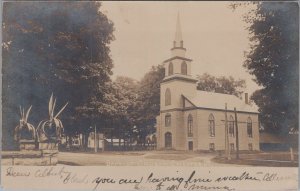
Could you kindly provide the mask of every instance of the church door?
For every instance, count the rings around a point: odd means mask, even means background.
[[[165,148],[171,148],[172,146],[172,134],[170,132],[166,132],[168,133],[165,133]]]
[[[193,149],[193,141],[189,141],[188,144],[188,149],[192,151]]]

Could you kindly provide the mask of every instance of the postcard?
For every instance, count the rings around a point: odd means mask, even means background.
[[[246,2],[224,1],[199,1],[195,2],[175,1],[120,2],[106,1],[4,1],[2,5],[2,128],[1,189],[6,190],[112,190],[199,190],[242,191],[298,190],[299,82],[299,7],[297,2],[286,2],[250,1]]]

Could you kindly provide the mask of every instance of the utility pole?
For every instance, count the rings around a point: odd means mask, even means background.
[[[96,126],[95,124],[94,137],[95,149],[95,153],[97,153],[97,149],[99,148],[97,148],[98,146],[97,142],[98,144],[97,139],[97,133]]]
[[[103,133],[102,144],[102,152],[106,151],[105,150],[105,141],[106,137],[105,139],[105,133]]]
[[[236,159],[239,159],[239,139],[238,128],[238,124],[237,115],[236,108],[234,108],[235,119],[236,133]]]
[[[228,160],[229,160],[231,159],[230,154],[229,145],[228,130],[228,126],[227,111],[227,103],[225,103],[225,152]]]

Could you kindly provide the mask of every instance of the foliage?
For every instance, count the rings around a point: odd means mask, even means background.
[[[119,137],[123,136],[126,137],[131,137],[133,132],[134,122],[135,122],[134,118],[135,110],[135,105],[137,98],[137,94],[138,82],[133,79],[128,77],[118,76],[114,82],[114,94],[116,99],[115,103],[116,103],[117,112],[114,116],[114,124],[116,124],[115,130],[115,134],[119,134]]]
[[[149,134],[154,133],[155,129],[154,128],[156,121],[156,117],[160,112],[160,84],[164,76],[164,70],[163,66],[159,65],[160,66],[153,66],[151,70],[148,73],[147,72],[139,83],[137,100],[135,106],[135,111],[136,111],[134,115],[135,121],[138,131],[139,136],[141,140],[145,140],[145,137]]]
[[[235,80],[232,76],[226,77],[225,76],[217,77],[211,75],[206,73],[204,73],[204,74],[200,76],[198,74],[197,78],[198,82],[197,83],[197,89],[199,90],[211,92],[221,93],[234,95],[240,98],[246,86],[245,80]]]
[[[107,85],[110,81],[111,70],[113,66],[112,61],[109,54],[110,50],[108,46],[110,42],[114,39],[113,33],[113,25],[104,14],[99,11],[101,4],[98,2],[4,2],[3,7],[3,109],[3,146],[11,145],[12,129],[17,121],[17,113],[19,104],[25,106],[33,104],[34,108],[31,120],[36,124],[41,119],[47,117],[47,102],[52,92],[57,96],[59,101],[58,105],[69,102],[68,106],[61,117],[67,134],[75,134],[82,128],[88,127],[92,121],[87,112],[90,107],[97,107],[98,112],[92,117],[100,120],[104,118],[110,110],[98,106],[104,103],[106,93],[108,92]]]
[[[253,94],[252,98],[259,107],[261,115],[261,121],[267,131],[278,133],[287,134],[291,129],[298,130],[298,125],[299,115],[298,110],[299,100],[299,8],[296,2],[261,2],[257,4],[257,10],[253,17],[245,16],[244,19],[251,24],[249,28],[251,36],[251,51],[247,53],[247,58],[244,65],[252,75],[256,77],[256,82],[264,87]]]
[[[14,139],[15,141],[19,141],[22,139],[31,140],[35,140],[36,136],[36,132],[34,127],[32,124],[28,123],[28,119],[30,111],[32,107],[32,106],[29,107],[25,115],[25,111],[23,107],[23,110],[21,106],[20,107],[20,121],[19,125],[15,128],[14,135]]]

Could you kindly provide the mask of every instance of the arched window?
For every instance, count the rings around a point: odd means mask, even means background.
[[[252,121],[250,117],[248,117],[247,122],[247,133],[248,137],[252,137]]]
[[[166,114],[165,117],[165,127],[167,127],[171,126],[171,115],[170,114]]]
[[[181,67],[181,74],[186,75],[187,75],[187,66],[186,62],[182,62]]]
[[[167,148],[171,148],[172,146],[172,134],[170,132],[166,132],[168,133],[165,133],[165,147]]]
[[[188,119],[187,129],[188,131],[188,137],[192,137],[193,135],[193,118],[191,114],[189,114]]]
[[[209,123],[209,131],[210,137],[214,137],[215,135],[215,120],[213,115],[211,114],[210,113],[208,121]]]
[[[210,143],[209,146],[210,151],[214,151],[215,149],[215,144],[214,143]]]
[[[234,137],[234,120],[232,116],[231,117],[230,115],[228,124],[229,128],[229,135],[232,137]]]
[[[168,75],[173,75],[173,63],[171,61],[169,64],[168,71]]]
[[[235,149],[234,143],[230,143],[230,150],[232,151],[236,150]]]
[[[171,93],[169,88],[167,88],[165,94],[165,104],[166,106],[171,105]]]

